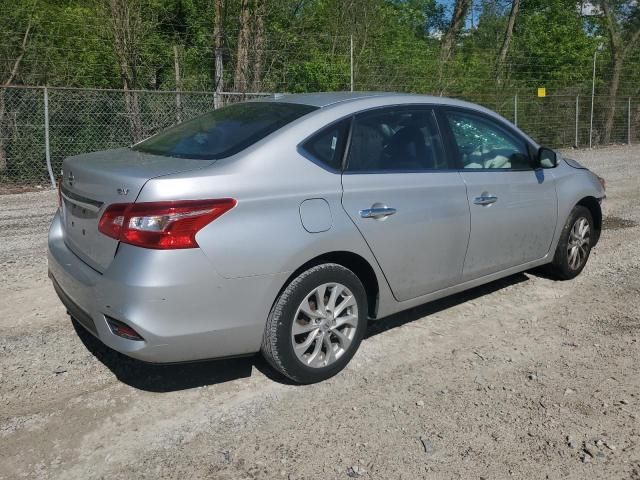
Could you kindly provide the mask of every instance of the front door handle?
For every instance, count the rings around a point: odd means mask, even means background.
[[[474,197],[474,204],[484,206],[490,205],[494,203],[499,199],[496,195],[489,194],[485,192],[478,197]]]
[[[362,218],[383,219],[387,217],[396,213],[396,209],[391,207],[383,206],[373,206],[372,208],[364,209],[359,211],[359,213]]]

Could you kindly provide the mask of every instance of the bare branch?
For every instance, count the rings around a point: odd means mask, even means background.
[[[7,85],[11,84],[17,73],[18,69],[26,51],[28,43],[29,35],[31,29],[32,23],[31,19],[29,19],[29,22],[25,31],[21,45],[20,52],[18,56],[15,60],[12,68],[10,72],[9,76],[3,84]]]

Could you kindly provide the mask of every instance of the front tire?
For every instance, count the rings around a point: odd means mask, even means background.
[[[261,351],[265,358],[273,368],[297,383],[308,384],[322,381],[340,372],[349,362],[357,350],[365,333],[368,315],[365,289],[357,276],[350,270],[338,264],[321,264],[300,274],[282,291],[271,310],[265,329]]]
[[[552,275],[559,279],[565,280],[572,279],[579,275],[584,268],[589,257],[594,237],[594,225],[592,216],[589,210],[585,206],[577,205],[571,212],[563,228],[553,260],[550,266],[550,270]]]

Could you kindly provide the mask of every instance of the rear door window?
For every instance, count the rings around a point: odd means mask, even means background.
[[[401,172],[439,170],[451,168],[444,153],[440,135],[432,108],[406,107],[394,107],[362,113],[355,117],[351,140],[347,171],[354,172],[390,171]]]
[[[311,106],[291,103],[267,102],[249,102],[231,105],[211,112],[189,121],[184,122],[135,145],[133,150],[159,155],[195,159],[219,159],[236,154],[270,134],[301,117],[317,109]]]

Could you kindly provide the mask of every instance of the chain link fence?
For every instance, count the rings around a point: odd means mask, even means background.
[[[54,186],[56,176],[65,157],[76,154],[120,147],[130,145],[176,123],[193,118],[217,107],[233,102],[273,95],[266,93],[237,93],[137,91],[30,87],[0,87],[0,186]],[[464,99],[482,104],[498,112],[516,124],[540,143],[554,147],[585,147],[602,145],[606,143],[631,143],[640,141],[640,97],[619,98],[614,101],[604,96],[578,96],[550,96],[541,98],[531,95],[497,96],[472,95]],[[613,128],[607,142],[603,135],[607,114],[610,108],[615,108]]]
[[[131,91],[27,87],[0,88],[0,185],[53,185],[64,159],[70,155],[128,146],[176,123],[193,118],[228,103],[266,96],[271,94],[246,94],[197,92]]]

